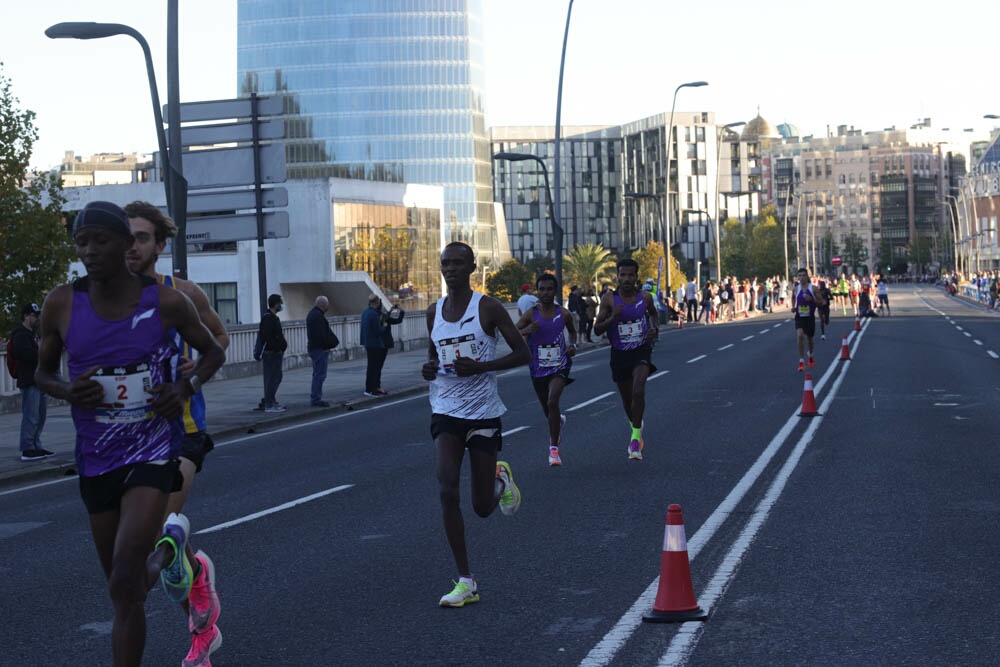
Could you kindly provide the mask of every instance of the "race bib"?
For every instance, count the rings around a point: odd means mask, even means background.
[[[637,343],[642,342],[644,333],[642,325],[642,320],[636,319],[637,320],[622,321],[618,323],[618,330],[619,338],[622,343]]]
[[[539,367],[559,367],[561,359],[561,351],[558,344],[552,344],[550,345],[539,345],[538,350]]]
[[[132,423],[146,420],[153,417],[152,405],[154,398],[149,392],[152,387],[150,368],[148,362],[126,366],[108,367],[101,369],[91,377],[101,385],[104,393],[101,405],[95,411],[95,420],[99,423]]]
[[[440,368],[443,374],[455,374],[454,364],[456,359],[463,357],[471,358],[475,361],[479,361],[480,348],[476,340],[475,334],[468,334],[460,337],[437,340],[438,353],[441,364]]]
[[[799,305],[798,308],[799,315],[804,316],[809,316],[810,312],[810,305]]]

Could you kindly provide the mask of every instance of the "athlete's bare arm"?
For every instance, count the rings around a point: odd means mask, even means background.
[[[604,334],[610,326],[618,317],[621,311],[621,306],[614,305],[614,298],[612,292],[608,292],[602,297],[594,325],[594,332],[599,335]]]
[[[528,311],[521,315],[516,325],[518,330],[521,335],[526,337],[540,330],[540,326],[535,322],[532,313],[533,309],[529,309]]]
[[[423,364],[422,369],[422,377],[429,382],[435,379],[440,368],[440,363],[436,346],[434,341],[431,335],[433,328],[436,312],[437,303],[433,303],[427,308],[426,315],[426,321],[429,345],[428,356],[428,361]]]
[[[60,369],[65,337],[70,320],[73,289],[71,285],[63,285],[53,289],[44,301],[40,321],[40,336],[39,359],[35,377],[36,384],[46,394],[82,407],[93,409],[98,407],[103,400],[103,387],[90,377],[99,369],[94,367],[70,382],[61,376]]]
[[[225,326],[220,317],[212,307],[205,292],[194,281],[175,279],[175,287],[184,293],[193,303],[201,320],[224,351],[228,349],[229,343],[229,337]]]

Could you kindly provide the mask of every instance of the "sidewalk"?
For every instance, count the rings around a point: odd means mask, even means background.
[[[254,410],[263,396],[262,375],[209,382],[205,387],[209,432],[217,438],[250,432],[323,414],[333,414],[375,402],[426,391],[427,384],[420,375],[420,369],[427,357],[426,347],[414,350],[391,353],[387,358],[382,376],[382,386],[390,394],[383,398],[371,398],[363,395],[367,358],[330,363],[322,397],[332,405],[327,408],[311,407],[309,399],[312,371],[310,367],[285,370],[276,398],[288,409],[283,413],[266,413]],[[0,432],[8,434],[3,440],[3,450],[0,456],[0,486],[33,479],[75,474],[75,433],[68,405],[50,406],[42,436],[42,446],[56,454],[41,461],[21,462],[17,445],[21,416],[20,412],[0,414]]]

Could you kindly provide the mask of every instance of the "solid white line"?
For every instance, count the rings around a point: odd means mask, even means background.
[[[717,347],[717,351],[721,351],[734,347],[734,344],[729,344],[722,347],[718,348]]]
[[[704,354],[688,360],[686,363],[690,364],[698,361],[707,357]]]
[[[339,486],[298,499],[283,504],[275,507],[248,515],[240,518],[203,529],[193,534],[197,535],[214,532],[237,525],[251,521],[283,510],[291,508],[346,489],[353,488],[353,484]]]
[[[766,448],[725,498],[688,542],[689,562],[694,560],[700,551],[712,538],[722,525],[732,514],[743,498],[756,482],[783,445],[801,419],[798,415],[800,408],[796,408],[784,425],[772,439]],[[581,667],[597,667],[609,664],[641,622],[642,615],[652,607],[658,590],[658,576],[652,582],[601,641],[591,650],[581,663]],[[847,361],[840,365],[830,365],[813,389],[817,396],[834,371],[840,369],[843,373],[853,362]],[[860,338],[856,338],[852,356],[856,351]],[[684,629],[692,624],[681,624]],[[851,332],[852,337],[860,332]]]
[[[700,603],[707,611],[715,606],[735,576],[742,561],[764,523],[780,497],[787,483],[823,420],[821,416],[810,419],[810,424],[777,474],[764,497],[756,507],[737,539],[733,544],[700,597]],[[705,622],[690,622],[682,625],[682,630],[677,633],[659,662],[659,667],[683,664],[688,658],[705,627]],[[819,409],[820,415],[825,414],[837,394],[846,374],[847,368],[843,367]]]
[[[753,336],[755,335],[750,335],[741,339],[743,342],[748,341],[755,337]]]
[[[988,353],[988,355],[995,359],[996,359],[1000,358],[1000,354],[999,356],[995,351],[990,350],[986,352]]]
[[[566,413],[575,411],[592,404],[614,394],[614,392],[607,392],[596,397],[582,403],[576,405],[565,410]]]
[[[0,491],[0,496],[21,492],[52,485],[72,480],[79,480],[75,474],[71,476],[65,476],[58,479],[34,484],[4,491]]]
[[[530,426],[520,426],[501,433],[502,438],[518,432],[526,430],[530,428]]]
[[[669,373],[671,371],[667,370],[662,370],[664,371],[659,371],[656,373],[652,375],[647,377],[647,381],[655,379]]]

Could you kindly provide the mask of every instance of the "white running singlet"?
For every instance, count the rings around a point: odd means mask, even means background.
[[[496,337],[487,335],[482,328],[479,315],[480,302],[483,295],[474,291],[469,305],[457,322],[447,322],[441,315],[446,296],[437,301],[431,337],[436,347],[440,364],[437,378],[430,383],[429,394],[432,413],[472,420],[497,418],[507,411],[499,396],[495,371],[460,378],[454,371],[454,360],[459,357],[471,357],[478,361],[492,361],[495,357]]]

